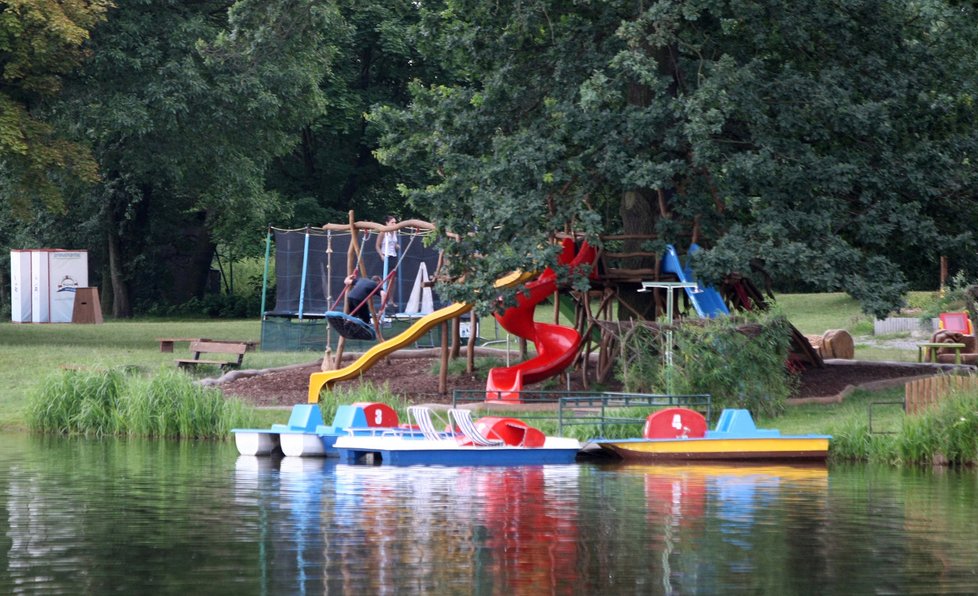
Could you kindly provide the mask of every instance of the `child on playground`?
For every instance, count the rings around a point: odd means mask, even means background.
[[[363,277],[357,277],[351,274],[344,281],[345,285],[349,287],[347,297],[350,314],[357,317],[369,326],[370,322],[370,312],[369,305],[364,303],[373,293],[381,282],[381,278],[375,275],[369,278]],[[380,291],[382,304],[385,292]]]

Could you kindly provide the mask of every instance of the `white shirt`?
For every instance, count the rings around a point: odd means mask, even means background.
[[[385,232],[381,242],[381,254],[385,257],[397,257],[397,244],[398,244],[396,232]]]

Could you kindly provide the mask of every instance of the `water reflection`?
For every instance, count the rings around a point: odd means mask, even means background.
[[[363,588],[383,594],[405,584],[424,591],[479,584],[491,591],[535,588],[564,593],[577,582],[576,552],[580,539],[576,521],[580,466],[404,468],[335,465],[331,460],[291,458],[258,462],[240,456],[236,468],[236,484],[246,503],[257,487],[273,488],[277,482],[279,491],[266,490],[262,506],[288,511],[294,551],[289,558],[268,559],[268,554],[280,548],[286,537],[274,532],[262,535],[266,564],[279,581],[294,577],[296,592],[306,593],[312,588],[342,591]],[[309,551],[321,552],[321,564],[308,555]]]
[[[972,591],[978,572],[978,474],[974,471],[893,470],[862,466],[822,468],[771,466],[613,466],[579,465],[512,468],[412,468],[349,466],[322,459],[237,457],[233,445],[50,439],[0,435],[0,500],[5,522],[0,538],[0,593],[170,593],[183,592],[288,594],[365,592],[514,593],[931,593]]]

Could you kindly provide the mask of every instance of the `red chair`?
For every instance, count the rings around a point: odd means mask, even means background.
[[[940,313],[939,318],[939,329],[969,335],[974,335],[972,324],[967,312],[960,312]]]

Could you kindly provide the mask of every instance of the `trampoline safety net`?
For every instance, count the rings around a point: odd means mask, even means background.
[[[274,262],[274,307],[264,312],[262,318],[262,349],[272,351],[325,350],[327,335],[332,348],[338,339],[336,331],[330,333],[323,314],[335,310],[344,311],[342,300],[351,233],[309,228],[291,230],[271,228],[275,243]],[[401,252],[396,270],[391,279],[387,313],[398,315],[395,319],[426,314],[439,307],[440,303],[430,288],[424,288],[423,283],[436,271],[438,252],[424,245],[424,234],[405,229],[398,232]],[[358,234],[362,262],[369,276],[384,277],[384,263],[376,249],[377,234],[362,229]],[[368,348],[373,342],[348,341],[345,345],[350,349]],[[379,292],[374,298],[374,306],[380,308]],[[396,330],[384,330],[385,338]]]

